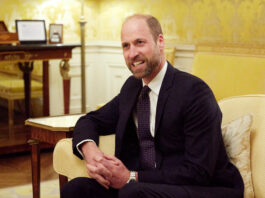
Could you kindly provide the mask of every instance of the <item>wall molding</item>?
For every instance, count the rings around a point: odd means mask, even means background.
[[[98,104],[105,103],[109,101],[113,96],[117,95],[122,85],[129,75],[131,75],[129,71],[126,67],[120,42],[118,41],[90,41],[86,43],[85,53],[86,69],[86,108],[88,112],[96,108]],[[81,110],[81,70],[80,66],[81,60],[81,48],[75,48],[72,53],[72,58],[70,61],[71,91],[70,96],[70,113],[79,113]],[[63,102],[58,101],[63,101],[62,97],[63,95],[61,78],[59,72],[58,63],[55,61],[50,61],[50,75],[50,111],[52,115],[58,115],[63,114]],[[193,60],[195,49],[194,45],[172,44],[166,44],[166,47],[175,47],[176,49],[174,67],[184,71],[190,72]]]

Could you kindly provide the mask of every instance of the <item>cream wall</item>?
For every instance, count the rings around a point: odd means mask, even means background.
[[[7,24],[9,31],[15,31],[15,19],[44,19],[46,23],[46,28],[48,32],[49,23],[60,23],[64,24],[64,41],[67,43],[80,41],[80,28],[79,23],[81,11],[81,1],[79,0],[21,0],[0,0],[0,20],[3,20]],[[89,38],[96,39],[97,32],[97,21],[88,19],[98,19],[98,11],[99,5],[97,0],[90,0],[85,2],[86,20],[90,20],[89,21],[86,37]]]
[[[102,40],[119,41],[120,27],[122,22],[125,17],[134,13],[145,13],[155,15],[161,22],[168,43],[186,43],[190,44],[205,42],[252,44],[265,44],[265,0],[166,0],[85,0],[84,3],[85,18],[87,22],[86,27],[86,40],[91,41]],[[15,31],[14,19],[46,19],[47,28],[49,23],[64,23],[64,32],[65,42],[78,42],[80,33],[79,26],[79,22],[81,10],[81,0],[0,0],[0,20],[4,20],[7,23],[10,30]]]
[[[136,12],[152,14],[156,16],[160,21],[163,27],[164,32],[168,42],[181,43],[220,42],[232,43],[257,44],[265,43],[265,0],[166,0],[136,0],[132,1],[128,0],[100,0],[100,10],[99,21],[102,25],[99,32],[100,38],[105,39],[115,40],[119,39],[119,33],[121,21],[126,16]]]

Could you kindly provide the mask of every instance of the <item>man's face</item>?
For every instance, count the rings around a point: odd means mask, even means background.
[[[121,38],[124,58],[129,69],[137,79],[152,79],[156,74],[157,69],[161,64],[161,51],[162,49],[161,44],[161,40],[164,41],[162,36],[158,38],[156,42],[155,42],[147,24],[144,19],[140,19],[134,18],[135,19],[130,19],[123,25],[121,34]],[[146,80],[149,81],[151,80]]]

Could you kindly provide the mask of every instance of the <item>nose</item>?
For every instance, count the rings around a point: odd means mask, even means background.
[[[129,53],[128,54],[130,59],[133,59],[137,57],[138,55],[138,51],[136,47],[135,46],[131,46],[129,50]]]

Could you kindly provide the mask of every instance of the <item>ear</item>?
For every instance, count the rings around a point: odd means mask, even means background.
[[[163,50],[165,45],[164,38],[162,34],[159,34],[157,41],[157,45],[158,45],[160,50]]]

